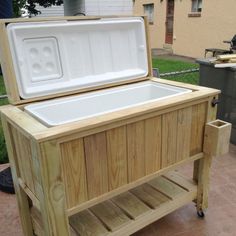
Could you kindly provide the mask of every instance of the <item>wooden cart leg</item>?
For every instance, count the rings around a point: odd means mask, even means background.
[[[10,163],[12,176],[13,179],[15,192],[18,206],[21,223],[24,235],[27,236],[32,236],[33,234],[33,229],[30,212],[29,200],[27,195],[24,190],[23,190],[19,184],[18,179],[20,176],[17,162],[16,157],[17,155],[14,150],[15,150],[14,145],[11,141],[12,140],[11,135],[10,128],[9,130],[8,124],[4,116],[2,115],[1,119],[6,141],[8,153],[8,155]]]
[[[197,210],[198,214],[201,214],[199,216],[203,215],[203,211],[207,209],[208,205],[209,182],[210,174],[210,169],[212,161],[212,156],[205,154],[204,157],[196,162],[194,166],[194,179],[198,184],[197,198],[196,202],[197,206]]]
[[[70,236],[69,227],[69,222],[68,217],[66,213],[66,207],[65,196],[64,185],[62,181],[60,161],[60,150],[59,145],[55,142],[47,142],[39,144],[38,148],[42,151],[38,151],[38,154],[43,153],[40,157],[40,167],[42,187],[42,192],[40,198],[40,207],[42,216],[42,220],[45,233],[46,236]],[[36,142],[34,146],[37,146]]]

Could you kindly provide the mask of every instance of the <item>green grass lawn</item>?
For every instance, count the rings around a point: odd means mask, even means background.
[[[179,71],[194,68],[198,68],[198,65],[194,63],[185,62],[181,61],[165,59],[153,59],[153,66],[154,68],[158,68],[160,73],[164,73],[168,72]],[[194,84],[198,84],[198,73],[188,73],[190,74],[173,76],[163,77],[163,78],[182,82]],[[1,124],[0,122],[0,165],[1,163],[5,163],[8,161],[5,143]],[[2,75],[1,77],[0,75],[0,95],[6,94]],[[0,101],[0,105],[4,105],[8,103],[7,99],[1,99]]]
[[[160,74],[170,72],[180,71],[190,69],[194,69],[199,67],[198,64],[189,62],[186,62],[168,59],[154,59],[152,60],[153,66],[153,68],[158,68]],[[190,73],[178,75],[174,75],[162,77],[160,78],[167,79],[181,82],[193,84],[198,84],[199,74],[198,72],[192,72],[194,73]]]

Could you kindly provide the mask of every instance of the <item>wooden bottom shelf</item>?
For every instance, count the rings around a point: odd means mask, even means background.
[[[150,181],[142,185],[121,194],[109,200],[105,201],[90,208],[74,215],[69,218],[71,235],[74,236],[121,236],[119,235],[125,236],[129,235],[148,225],[193,200],[197,198],[197,185],[191,180],[187,179],[175,171],[161,176]],[[31,209],[31,214],[34,232],[37,236],[45,235],[44,233],[41,216],[40,212],[33,206]]]
[[[195,199],[197,195],[197,187],[194,182],[185,178],[176,172],[170,172],[140,186],[115,197],[107,201],[103,202],[70,217],[69,221],[72,229],[72,235],[89,236],[102,236],[129,235],[135,232],[187,203]]]

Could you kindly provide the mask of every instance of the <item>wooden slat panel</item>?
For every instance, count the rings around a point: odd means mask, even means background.
[[[102,194],[108,191],[108,178],[107,159],[106,142],[106,138],[105,131],[101,133],[95,134],[84,138],[84,143],[86,159],[87,181],[88,189],[88,193],[89,199],[93,198]]]
[[[170,181],[165,178],[161,177],[159,177],[147,183],[151,185],[151,186],[159,191],[172,199],[173,199],[178,196],[183,194],[187,192],[182,188]]]
[[[161,165],[161,120],[161,116],[153,118],[152,118],[145,120],[145,162],[146,174],[150,174],[160,169]]]
[[[131,221],[128,217],[128,216],[123,213],[120,208],[119,208],[110,201],[105,201],[107,202],[104,202],[94,206],[91,208],[90,209],[106,226],[109,230],[114,231],[126,225]]]
[[[126,212],[127,215],[133,219],[135,219],[144,214],[148,213],[151,209],[145,204],[141,201],[135,196],[131,193],[130,192],[126,192],[122,194],[121,194],[116,197],[113,198],[112,201],[125,212]]]
[[[177,115],[178,115],[177,111],[175,111],[163,115],[162,118],[162,157],[161,162],[162,168],[170,165],[175,163],[176,162],[177,142]]]
[[[118,128],[109,130],[106,132],[107,144],[107,154],[108,168],[109,190],[112,190],[121,186],[127,183],[127,153],[126,132],[126,126],[123,126]]]
[[[74,230],[77,233],[82,236],[104,236],[108,234],[108,231],[102,224],[92,213],[87,210],[85,210],[71,217],[70,217],[69,221],[71,226]]]
[[[183,160],[189,157],[190,155],[190,149],[191,131],[192,111],[192,107],[190,107],[188,108],[182,109],[178,111],[178,117],[177,144],[177,153],[176,160],[179,161]]]
[[[63,178],[65,185],[67,203],[67,207],[70,208],[78,204],[87,200],[88,199],[87,192],[87,185],[86,172],[85,161],[84,148],[83,139],[77,139],[72,141],[61,144],[60,148],[61,150],[62,168]]]
[[[128,178],[129,182],[131,182],[138,179],[139,178],[143,177],[145,174],[145,151],[144,146],[145,142],[144,135],[144,121],[141,121],[127,125],[127,143],[128,147],[127,148],[128,154],[127,159],[128,157]]]
[[[203,148],[204,129],[204,128],[206,120],[206,109],[207,103],[202,103],[194,106],[193,105],[192,116],[191,135],[191,143],[190,154],[191,156],[196,154],[200,152],[202,152]]]
[[[16,153],[17,153],[19,167],[21,176],[23,180],[29,189],[35,194],[34,181],[32,170],[33,163],[32,163],[31,145],[29,140],[18,131],[16,129],[12,128],[12,132],[16,149]]]
[[[145,184],[129,191],[131,192],[145,203],[150,207],[154,209],[155,209],[161,205],[161,204],[170,200],[170,199],[166,197],[166,196],[161,193],[157,191],[153,188],[147,184]]]
[[[179,173],[176,173],[176,171],[174,172],[170,172],[166,173],[163,177],[164,177],[170,180],[180,186],[188,191],[190,191],[195,190],[195,186],[196,184],[193,180],[187,179]]]

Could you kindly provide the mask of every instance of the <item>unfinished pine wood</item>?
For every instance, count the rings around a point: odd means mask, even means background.
[[[88,193],[89,199],[96,197],[108,191],[108,176],[107,161],[106,140],[106,136],[105,131],[101,133],[95,134],[84,138],[84,144],[86,159],[87,182],[88,188]]]
[[[162,126],[161,119],[162,121],[161,116],[160,116],[148,119],[145,120],[145,171],[146,175],[154,172],[159,170],[161,167],[161,153],[162,135],[161,124]]]
[[[10,51],[9,42],[7,37],[6,26],[4,22],[0,22],[0,36],[1,34],[0,41],[0,53],[1,63],[1,67],[3,71],[4,77],[4,82],[8,96],[9,102],[13,102],[19,100],[17,84],[16,83],[15,73],[13,64],[12,57]]]
[[[122,210],[110,201],[106,201],[104,202],[94,206],[91,208],[90,209],[109,230],[113,231],[117,230],[122,227],[123,227],[131,222],[130,218],[121,211]]]
[[[136,219],[144,214],[147,214],[150,210],[151,209],[134,195],[130,192],[126,192],[124,193],[119,195],[113,198],[112,199],[113,202],[127,214],[130,218],[135,219]]]
[[[161,164],[162,168],[166,167],[175,163],[176,162],[177,144],[177,133],[178,125],[177,127],[178,112],[176,111],[172,112],[170,112],[162,116],[162,149]]]
[[[206,114],[207,103],[203,103],[193,106],[192,111],[192,117],[191,134],[191,138],[190,155],[193,155],[198,153],[202,151],[203,149],[203,148],[204,128],[206,120],[207,112]]]
[[[150,207],[153,209],[155,209],[159,207],[162,204],[169,201],[170,199],[158,191],[157,191],[149,185],[148,184],[144,184],[131,190],[129,191],[131,192],[137,197]]]
[[[101,223],[89,210],[87,210],[80,212],[80,213],[70,217],[70,224],[76,233],[81,236],[104,236],[108,234],[108,231]]]
[[[206,124],[205,128],[204,141],[204,148],[203,146],[204,153],[206,153],[212,156],[219,156],[228,153],[229,149],[230,138],[231,132],[232,124],[229,123],[221,120],[216,120]]]
[[[68,218],[65,211],[66,207],[65,190],[64,184],[62,179],[62,175],[60,157],[60,148],[58,142],[46,142],[39,145],[40,153],[39,160],[40,158],[40,168],[42,184],[43,191],[39,199],[40,203],[40,207],[45,234],[48,235],[66,236],[69,235],[69,225]]]
[[[87,188],[86,168],[85,164],[84,145],[83,138],[77,139],[60,145],[61,153],[62,170],[63,180],[65,184],[66,197],[67,201],[67,207],[70,208],[78,204],[87,200],[88,199]]]
[[[144,147],[145,141],[144,137],[145,133],[144,121],[139,121],[141,122],[137,122],[127,125],[127,147],[128,157],[127,155],[128,161],[128,178],[129,182],[135,181],[139,178],[143,177],[145,174],[145,151]]]
[[[31,149],[31,145],[30,140],[23,135],[18,131],[15,128],[11,127],[11,130],[13,137],[16,150],[18,162],[20,173],[20,175],[22,179],[30,190],[30,191],[34,193],[35,192],[34,183],[33,171],[32,164],[32,160],[31,155],[32,157]]]
[[[167,179],[163,177],[159,177],[147,183],[151,185],[151,186],[167,196],[173,200],[175,198],[185,193],[186,191],[181,187],[175,184]]]
[[[33,229],[30,212],[28,197],[26,193],[24,191],[20,186],[18,180],[19,176],[20,178],[20,173],[18,163],[19,165],[19,160],[17,159],[17,155],[13,137],[12,128],[10,124],[8,123],[7,118],[5,115],[1,114],[1,119],[2,125],[4,132],[6,143],[8,154],[9,159],[11,167],[11,170],[14,186],[19,213],[20,218],[23,231],[25,236],[32,236],[33,234]]]
[[[171,181],[182,188],[188,191],[190,191],[195,190],[191,188],[195,188],[196,182],[192,181],[194,180],[188,179],[185,177],[180,173],[176,171],[170,171],[172,172],[168,172],[163,175],[163,177]]]
[[[191,130],[192,116],[192,107],[188,107],[188,108],[178,110],[178,114],[177,131],[177,147],[176,160],[177,162],[185,159],[189,157],[190,151]]]
[[[109,185],[109,190],[112,190],[121,186],[125,184],[127,184],[128,180],[127,173],[127,149],[126,130],[126,126],[123,126],[118,128],[109,130],[106,132],[107,150],[108,173]]]

